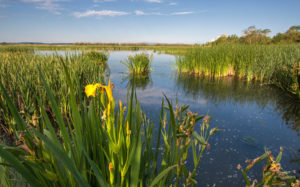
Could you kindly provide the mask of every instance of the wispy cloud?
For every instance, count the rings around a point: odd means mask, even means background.
[[[149,15],[160,16],[174,16],[187,15],[194,14],[196,13],[191,11],[179,12],[166,13],[158,12],[153,12],[147,13],[143,11],[139,10],[136,10],[135,13],[135,15],[147,15],[151,16]]]
[[[190,11],[185,11],[181,12],[174,12],[169,15],[185,15],[194,14],[194,12]]]
[[[175,2],[170,2],[169,4],[170,6],[174,6],[178,4]]]
[[[109,2],[114,2],[118,0],[93,0],[94,3]]]
[[[60,6],[59,2],[67,1],[65,0],[17,0],[17,1],[25,3],[32,3],[37,4],[36,7],[38,9],[46,10],[52,13],[57,14],[61,14],[61,11],[64,9]]]
[[[127,12],[122,11],[106,10],[97,11],[93,10],[89,10],[85,12],[74,12],[73,15],[78,18],[86,17],[95,16],[101,17],[106,16],[112,17],[117,16],[122,16],[130,14]]]
[[[146,2],[153,3],[162,3],[164,1],[162,0],[145,0]]]
[[[195,12],[191,11],[172,12],[171,13],[153,12],[145,12],[141,10],[136,10],[133,12],[129,12],[113,10],[98,10],[100,11],[94,10],[88,10],[85,12],[73,12],[73,15],[78,18],[87,17],[93,17],[91,16],[98,17],[108,17],[123,16],[132,14],[138,16],[160,16],[175,16],[186,15],[195,14]]]
[[[137,15],[146,15],[145,12],[138,10],[136,10],[135,13]]]

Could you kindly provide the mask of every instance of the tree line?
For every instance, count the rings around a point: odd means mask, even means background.
[[[224,34],[213,42],[208,42],[207,45],[214,45],[230,43],[251,44],[283,44],[300,43],[300,25],[298,26],[291,26],[287,31],[283,33],[279,33],[272,37],[268,36],[271,32],[271,30],[269,29],[258,29],[254,26],[250,26],[245,30],[243,31],[243,35],[240,37],[234,34],[228,36]]]

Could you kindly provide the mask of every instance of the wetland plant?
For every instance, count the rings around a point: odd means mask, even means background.
[[[103,53],[105,52],[93,51],[92,51],[82,54],[89,59],[91,60],[103,62],[107,62],[108,58],[108,54]]]
[[[247,187],[271,186],[287,186],[296,187],[300,186],[300,180],[298,179],[294,176],[296,172],[297,171],[285,171],[282,167],[280,163],[282,156],[283,148],[281,147],[279,153],[275,159],[269,150],[266,149],[264,154],[252,160],[245,160],[248,165],[244,170],[239,163],[237,167],[237,169],[241,170],[243,177]],[[266,162],[263,168],[262,178],[260,179],[252,179],[248,177],[247,172],[255,165],[266,160]]]
[[[146,53],[141,53],[139,54],[135,54],[133,57],[132,55],[128,56],[127,60],[125,61],[121,61],[122,64],[126,65],[130,74],[137,74],[142,75],[140,74],[147,75],[151,70],[151,64],[153,56],[152,54],[150,55]]]
[[[177,57],[176,62],[176,68],[178,72],[191,75],[210,77],[215,78],[228,76],[232,76],[249,81],[259,81],[265,83],[273,84],[291,93],[297,95],[300,99],[300,73],[299,66],[300,60],[300,45],[218,45],[220,46],[206,47],[197,47],[187,51],[186,54]]]

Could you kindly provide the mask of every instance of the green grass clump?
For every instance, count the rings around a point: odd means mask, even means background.
[[[158,186],[173,186],[196,184],[195,178],[197,169],[203,153],[209,146],[208,140],[218,129],[209,129],[209,116],[200,116],[196,113],[189,112],[187,106],[178,107],[174,110],[171,102],[166,98],[166,106],[162,100],[158,134],[154,135],[154,123],[147,119],[136,99],[133,86],[126,108],[120,100],[117,108],[112,92],[112,85],[110,81],[106,86],[98,83],[86,86],[85,93],[93,97],[87,98],[77,89],[75,84],[80,82],[76,76],[72,76],[67,66],[63,62],[64,79],[67,85],[68,101],[66,111],[61,111],[48,82],[42,72],[38,72],[47,96],[53,116],[48,114],[45,107],[38,97],[40,114],[31,119],[25,118],[18,111],[6,90],[0,82],[1,99],[8,104],[8,112],[13,118],[14,122],[13,131],[16,141],[16,146],[8,146],[0,143],[0,156],[2,163],[0,170],[1,185],[8,186],[12,185],[25,186],[29,184],[33,186]],[[188,164],[193,165],[193,169],[189,173],[185,162],[190,153],[194,161]],[[202,121],[199,128],[197,123]]]
[[[84,53],[84,56],[91,60],[93,60],[103,62],[107,62],[108,58],[108,55],[102,52],[96,51],[89,51],[91,52]]]
[[[220,46],[206,47],[200,47],[189,50],[184,55],[177,57],[176,64],[176,68],[179,73],[184,73],[193,75],[211,77],[215,78],[218,77],[233,76],[250,81],[254,80],[257,81],[274,84],[287,91],[300,97],[300,72],[299,68],[300,58],[300,45],[218,45]]]
[[[142,53],[132,56],[130,55],[125,62],[123,61],[120,62],[127,66],[128,69],[130,74],[148,74],[151,70],[151,64],[153,56],[146,53]]]

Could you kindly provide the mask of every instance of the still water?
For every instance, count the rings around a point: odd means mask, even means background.
[[[175,56],[164,54],[158,54],[148,50],[147,53],[153,54],[152,71],[150,76],[139,81],[137,87],[137,96],[141,104],[142,108],[148,116],[158,123],[157,115],[159,117],[161,101],[164,93],[174,102],[177,96],[179,104],[189,104],[191,111],[212,116],[211,126],[220,128],[226,131],[214,135],[209,142],[211,146],[210,150],[206,151],[201,161],[197,174],[198,186],[244,186],[243,180],[240,171],[235,168],[240,164],[245,167],[245,160],[249,159],[253,159],[263,154],[265,146],[276,156],[279,151],[280,145],[284,147],[282,163],[282,167],[287,170],[299,170],[300,144],[300,104],[278,89],[265,85],[261,85],[257,83],[249,83],[231,78],[225,78],[218,80],[203,79],[199,77],[179,76],[174,70]],[[126,103],[127,95],[127,89],[131,81],[128,77],[126,66],[120,63],[121,60],[125,61],[128,55],[142,52],[122,51],[111,51],[109,57],[108,63],[111,80],[115,84],[114,93],[115,99],[120,99]],[[258,165],[249,173],[251,178],[261,178],[262,165]],[[193,165],[191,158],[187,164]]]

